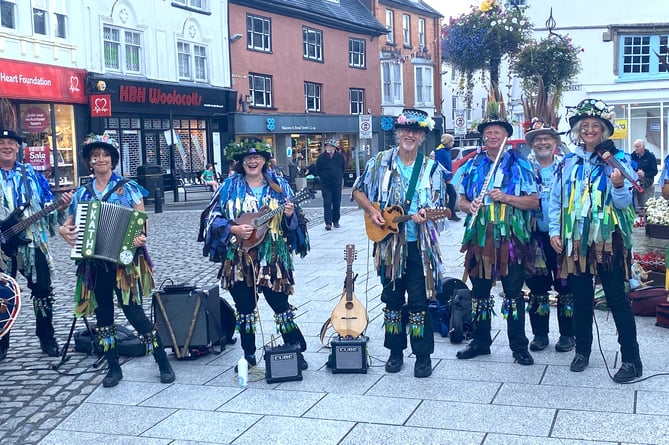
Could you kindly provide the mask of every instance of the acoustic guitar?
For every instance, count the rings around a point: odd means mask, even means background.
[[[285,203],[272,210],[267,206],[263,206],[258,212],[246,213],[234,220],[234,223],[238,225],[252,225],[254,228],[252,235],[247,239],[236,237],[235,243],[243,249],[248,250],[258,245],[263,241],[268,230],[271,219],[285,211],[286,203]],[[293,204],[297,204],[301,202],[306,201],[312,198],[312,193],[308,188],[304,188],[289,199]]]
[[[333,310],[330,319],[333,329],[342,337],[359,337],[365,330],[368,323],[368,316],[365,308],[355,296],[353,292],[353,281],[352,264],[356,255],[354,244],[347,244],[345,251],[345,255],[347,266],[344,290],[340,300]]]
[[[24,211],[28,208],[28,204],[21,205],[15,208],[4,220],[0,221],[0,230],[2,245],[2,251],[9,256],[15,255],[19,246],[25,245],[32,242],[21,233],[28,227],[64,204],[64,197],[60,199],[37,212],[24,219],[22,218]]]
[[[365,228],[368,238],[374,242],[379,242],[383,240],[388,236],[399,232],[399,223],[410,220],[412,215],[405,215],[404,210],[400,205],[394,205],[386,208],[382,211],[382,215],[385,222],[383,226],[379,226],[374,223],[366,212],[364,213],[365,223]],[[425,209],[427,219],[432,220],[436,220],[451,217],[450,209],[443,207],[432,209]],[[381,212],[379,203],[374,202],[372,206]]]

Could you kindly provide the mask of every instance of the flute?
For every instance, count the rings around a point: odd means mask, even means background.
[[[482,200],[485,195],[487,194],[487,190],[490,182],[496,171],[497,167],[505,149],[506,144],[508,137],[505,137],[500,147],[496,157],[490,171],[485,179],[480,192],[478,196],[474,201],[478,200]],[[471,230],[473,226],[477,216],[480,206],[472,213],[472,217],[470,221],[468,226],[468,230]]]

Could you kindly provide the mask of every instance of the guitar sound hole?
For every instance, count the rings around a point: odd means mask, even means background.
[[[353,303],[351,302],[346,302],[345,306],[347,310],[349,310],[353,309]]]

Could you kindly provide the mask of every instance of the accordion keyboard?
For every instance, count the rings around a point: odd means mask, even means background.
[[[144,229],[147,214],[138,210],[105,202],[94,201],[89,203],[80,203],[75,214],[75,225],[77,229],[77,239],[71,253],[71,259],[94,258],[126,265],[132,262],[136,249],[133,245],[133,241]]]

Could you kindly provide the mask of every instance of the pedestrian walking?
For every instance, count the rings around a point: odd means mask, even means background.
[[[323,201],[325,229],[330,231],[332,227],[339,228],[342,187],[345,167],[345,158],[338,150],[338,142],[334,139],[330,139],[325,144],[325,151],[318,156],[316,163],[316,170],[318,174]]]

